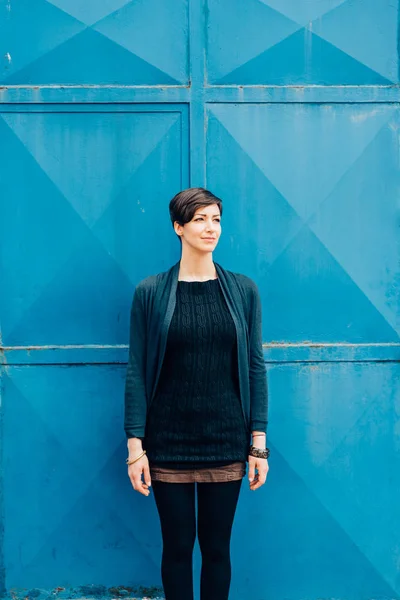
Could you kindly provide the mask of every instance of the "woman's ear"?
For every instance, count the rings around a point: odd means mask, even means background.
[[[180,238],[183,232],[183,226],[178,223],[176,220],[174,223],[174,229],[176,234],[177,234]]]

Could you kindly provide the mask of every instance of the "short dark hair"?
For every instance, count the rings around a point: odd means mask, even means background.
[[[216,204],[219,209],[221,217],[222,215],[222,200],[209,191],[203,188],[188,188],[176,194],[169,203],[169,211],[172,224],[173,226],[176,220],[182,226],[192,220],[194,215],[199,208],[204,206]]]

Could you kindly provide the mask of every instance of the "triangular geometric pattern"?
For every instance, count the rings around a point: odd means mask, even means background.
[[[235,0],[233,11],[231,0],[222,0],[212,3],[212,11],[208,26],[207,37],[209,48],[218,47],[218,59],[212,62],[212,75],[220,83],[236,82],[233,73],[244,64],[249,62],[268,49],[273,47],[302,27],[275,10],[257,0]],[[229,43],[233,31],[235,34],[234,43]],[[263,35],[253,35],[258,29],[262,31]],[[212,52],[208,60],[213,61]],[[225,18],[229,12],[229,19]]]
[[[20,0],[11,6],[3,23],[0,52],[4,58],[0,72],[0,82],[11,85],[44,84],[98,84],[151,85],[185,85],[188,81],[187,41],[188,37],[188,0],[176,0],[171,5],[159,0],[147,0],[141,3],[134,0],[107,0],[100,2],[93,0],[82,2],[74,0]],[[154,35],[158,44],[147,43]],[[152,19],[153,14],[161,15],[159,19]]]
[[[83,85],[96,80],[97,84],[119,84],[130,85],[139,84],[156,85],[161,81],[167,85],[177,85],[176,80],[170,77],[159,69],[130,52],[120,45],[106,38],[92,29],[86,29],[62,44],[56,47],[7,78],[7,85],[18,84],[22,81],[29,83],[42,82],[45,73],[47,82],[56,82],[62,84],[74,83]],[[99,56],[105,57],[99,62]],[[63,65],[62,70],[59,65]]]
[[[208,172],[212,174],[220,169],[222,160],[224,177],[212,181],[213,192],[220,197],[224,197],[223,233],[218,244],[218,251],[227,256],[233,254],[237,261],[235,267],[238,272],[248,272],[257,273],[261,279],[303,226],[303,221],[284,197],[265,175],[211,111],[208,117],[208,128],[212,142],[208,151],[207,164]],[[226,195],[225,181],[235,181],[232,192]],[[269,227],[267,236],[265,229],[273,217],[275,227]],[[257,202],[249,202],[250,190],[252,198],[257,198]],[[240,165],[240,175],[238,178],[238,165]],[[229,157],[226,161],[223,157]]]
[[[122,344],[127,343],[130,301],[135,283],[161,266],[156,252],[143,255],[143,246],[149,247],[149,240],[155,233],[160,244],[164,243],[163,260],[166,268],[176,257],[176,241],[171,234],[166,201],[182,187],[182,170],[178,158],[182,152],[181,112],[138,110],[127,112],[109,111],[4,113],[0,119],[2,174],[2,190],[8,201],[4,203],[0,226],[4,248],[3,284],[8,291],[2,300],[2,331],[4,343],[13,345],[80,344]],[[165,210],[164,226],[158,229],[159,212]],[[21,177],[13,177],[13,165],[18,164]],[[27,194],[27,181],[34,198]],[[19,266],[15,270],[15,256]],[[158,170],[162,175],[153,177]]]
[[[350,0],[342,3],[336,8],[326,13],[312,24],[312,31],[344,52],[391,82],[398,82],[398,47],[397,43],[398,27],[398,8],[393,0],[382,0],[378,3],[374,0]]]
[[[396,215],[397,209],[392,199],[398,197],[400,186],[400,172],[397,158],[392,150],[397,137],[393,128],[399,125],[399,114],[397,113],[389,125],[383,128],[344,175],[308,221],[308,225],[324,243],[350,276],[396,331],[400,332],[399,290],[400,286],[400,239]],[[385,173],[382,177],[376,173]]]
[[[271,440],[296,474],[302,478],[308,489],[321,503],[369,561],[374,568],[392,589],[391,594],[386,591],[382,596],[397,598],[400,593],[400,580],[398,574],[398,540],[400,528],[400,515],[391,493],[400,487],[400,457],[397,431],[400,411],[399,368],[398,364],[369,363],[353,365],[350,369],[347,363],[295,365],[279,365],[270,368],[271,390],[285,401],[271,405]],[[378,456],[388,458],[380,469],[374,469]],[[372,576],[373,568],[367,578]]]
[[[110,369],[97,366],[74,369],[48,366],[21,370],[11,368],[3,383],[7,404],[5,429],[7,442],[4,448],[4,504],[6,516],[5,542],[7,547],[6,571],[9,585],[23,581],[25,587],[50,587],[70,585],[71,580],[105,585],[158,583],[161,540],[154,506],[133,492],[124,465],[126,445],[122,431],[122,403],[115,403],[115,397],[123,394],[125,366]],[[25,461],[35,447],[35,459],[27,470]],[[71,398],[79,388],[80,402],[71,407]],[[24,494],[19,493],[21,472],[27,487]],[[111,556],[115,567],[110,571],[109,564]],[[99,447],[104,448],[100,457]]]
[[[289,340],[296,342],[312,341],[317,343],[329,340],[331,343],[344,341],[354,343],[378,342],[399,342],[399,335],[390,325],[383,316],[314,234],[305,226],[275,262],[260,282],[266,315],[275,315],[268,320],[268,336],[273,335],[272,339]]]
[[[302,26],[307,23],[320,19],[327,13],[333,10],[347,1],[348,0],[307,0],[302,2],[298,2],[291,0],[260,0],[266,5],[280,12],[288,18]]]
[[[212,105],[212,112],[242,148],[303,219],[307,219],[314,212],[320,201],[328,195],[343,175],[387,122],[398,111],[396,107],[377,105],[367,111],[354,106],[346,108],[305,104],[295,105],[243,104],[239,106],[231,105]],[[307,151],[300,152],[298,146],[293,143],[293,136],[297,137]]]
[[[264,339],[300,342],[305,340],[337,342],[398,342],[400,331],[399,307],[395,192],[399,187],[400,172],[392,148],[397,143],[398,108],[390,106],[246,105],[214,105],[209,109],[207,179],[208,185],[223,196],[232,197],[234,215],[226,223],[223,250],[236,269],[240,267],[258,280],[268,319],[264,319]],[[364,245],[369,245],[374,257],[365,262]],[[229,164],[221,168],[221,157],[226,156],[229,148]],[[369,232],[378,219],[381,223],[371,238]],[[380,245],[378,235],[387,232],[387,239]],[[251,206],[247,197],[250,188],[252,198],[258,198]],[[364,227],[357,225],[357,219],[370,223]],[[302,148],[293,143],[293,139],[302,139]],[[370,188],[364,173],[371,177]],[[364,211],[363,217],[357,218],[358,211]],[[344,242],[343,231],[348,231]]]
[[[144,2],[130,1],[118,11],[104,18],[93,26],[95,30],[117,43],[143,60],[156,66],[174,81],[175,85],[187,83],[188,64],[187,60],[188,52],[188,39],[186,30],[188,17],[188,0],[175,0],[171,3],[164,0],[147,0]],[[134,31],[131,25],[134,24]],[[153,43],[148,42],[153,39]]]
[[[238,599],[251,598],[324,598],[323,590],[329,590],[329,598],[398,598],[393,588],[379,572],[336,518],[313,491],[311,483],[300,476],[287,461],[275,441],[268,443],[271,449],[270,468],[266,489],[261,489],[257,497],[244,486],[236,517],[232,539],[232,555],[233,571],[232,586]],[[248,562],[255,573],[265,573],[264,578],[244,578],[240,566]],[[251,548],[243,547],[243,541],[253,528]],[[304,460],[302,448],[289,441],[297,450],[300,460]],[[287,387],[284,391],[286,398],[291,394]],[[287,405],[282,404],[283,411],[288,409]],[[271,560],[273,554],[280,560]],[[254,529],[254,522],[259,524]]]
[[[165,209],[164,218],[160,218],[160,208],[165,199],[173,196],[181,186],[181,174],[173,165],[176,141],[180,136],[181,124],[177,118],[159,144],[147,155],[145,159],[133,172],[129,179],[91,229],[103,246],[123,270],[127,277],[132,281],[146,277],[149,273],[143,263],[143,248],[149,247],[149,238],[163,241],[163,256],[157,256],[154,269],[167,269],[170,265],[170,260],[176,250],[176,239],[171,235],[172,227]],[[171,162],[171,168],[159,168],[165,161],[167,156]],[[157,173],[157,184],[149,180],[149,173]],[[162,190],[162,197],[159,190]]]
[[[361,79],[364,85],[391,85],[390,81],[376,73],[347,54],[339,50],[333,45],[306,29],[300,29],[272,47],[220,79],[218,83],[222,85],[232,85],[238,82],[248,84],[248,74],[251,73],[251,85],[265,85],[266,80],[270,85],[324,85],[326,81],[326,71],[331,72],[329,85],[350,85]],[[307,47],[307,52],[302,48]]]
[[[97,22],[120,9],[131,2],[131,0],[102,0],[101,2],[98,0],[86,0],[84,3],[79,0],[47,0],[48,2],[74,17],[88,26],[92,25]]]
[[[133,172],[137,170],[151,152],[163,139],[171,127],[180,120],[180,113],[164,113],[160,119],[153,113],[129,113],[129,135],[127,135],[127,113],[93,112],[85,112],[74,114],[62,113],[51,114],[37,113],[4,114],[2,117],[42,169],[61,192],[86,223],[91,227],[125,186]],[[45,144],[37,144],[37,132],[45,129],[47,131]],[[101,163],[103,167],[93,174],[90,170],[91,165]],[[83,138],[82,133],[83,128],[96,133]]]
[[[290,0],[234,0],[230,4],[230,18],[221,20],[221,0],[209,0],[208,26],[210,33],[208,37],[208,81],[215,85],[304,85],[308,84],[331,85],[390,85],[398,81],[397,23],[397,4],[391,0],[384,0],[378,3],[373,0],[309,0],[300,3]]]

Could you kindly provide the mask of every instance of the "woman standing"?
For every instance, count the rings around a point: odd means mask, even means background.
[[[148,496],[152,485],[161,526],[163,545],[161,572],[166,600],[193,600],[192,554],[197,531],[202,558],[201,581],[201,600],[228,600],[231,577],[230,544],[232,526],[240,490],[248,460],[250,489],[255,490],[265,483],[268,470],[266,439],[268,402],[266,372],[262,349],[260,300],[257,287],[248,276],[228,271],[213,261],[212,255],[221,234],[222,201],[210,192],[201,188],[191,188],[178,193],[171,201],[169,207],[172,224],[181,242],[181,259],[167,271],[144,279],[137,285],[132,303],[129,354],[125,393],[125,430],[128,440],[128,474],[135,490]],[[196,490],[198,507],[197,521],[195,511]]]

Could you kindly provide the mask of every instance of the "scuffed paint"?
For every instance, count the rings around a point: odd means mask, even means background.
[[[116,586],[108,588],[102,585],[89,584],[76,587],[56,587],[51,589],[31,588],[11,588],[8,594],[4,594],[4,589],[1,597],[5,599],[16,600],[38,599],[43,600],[51,599],[66,600],[72,599],[81,600],[93,599],[100,600],[117,600],[120,598],[127,600],[165,600],[162,588],[155,586],[148,587],[144,586],[138,586],[134,587],[126,586]]]

